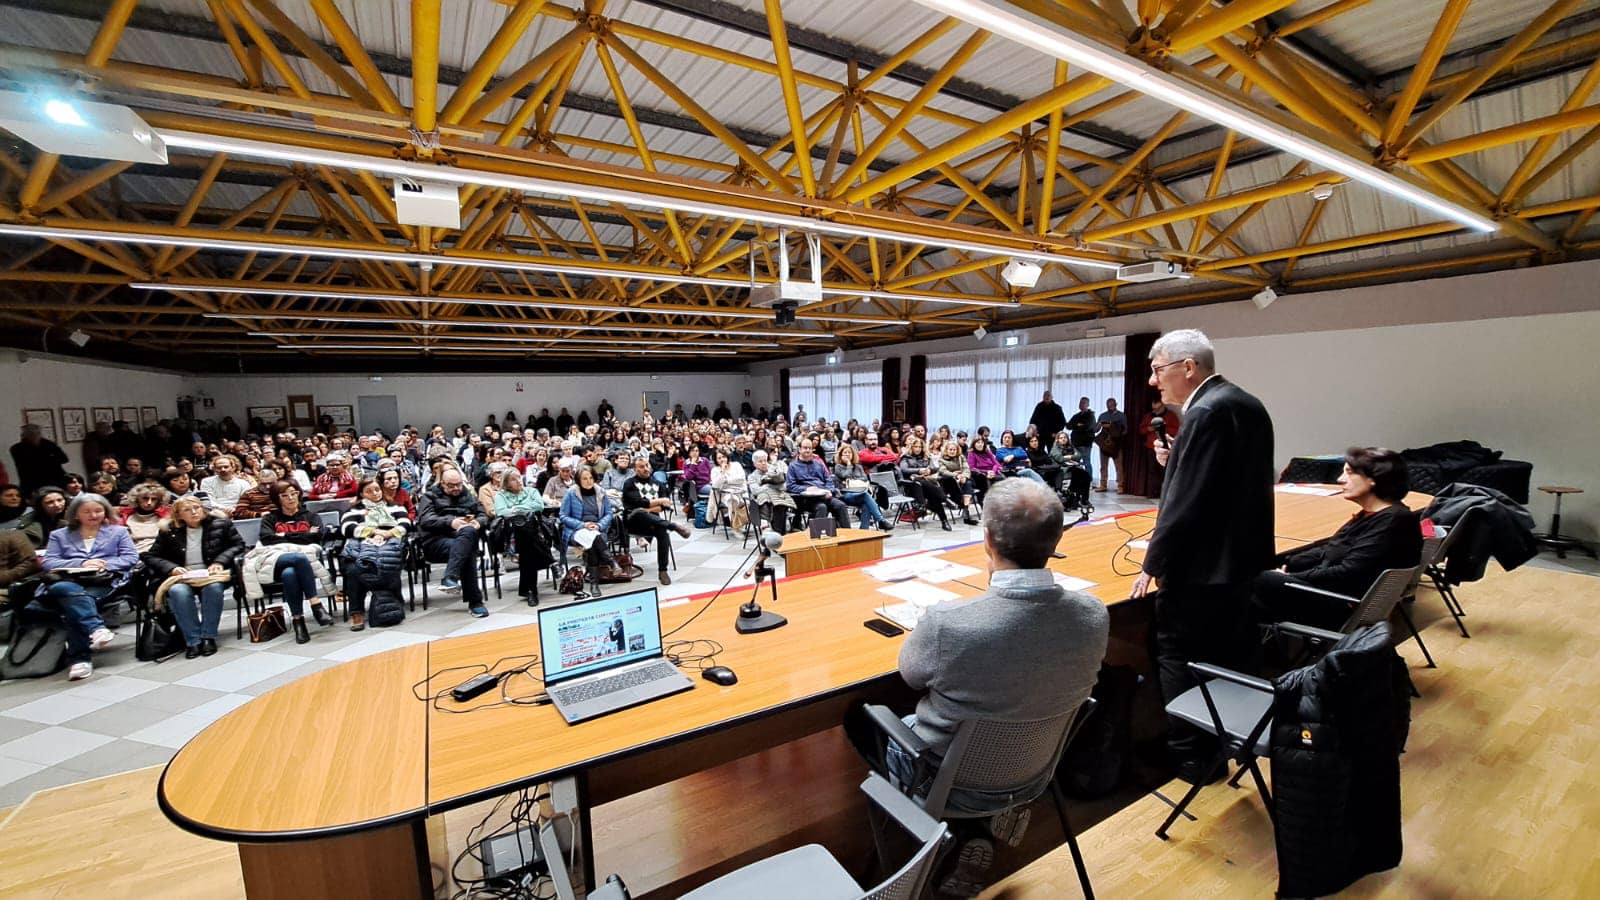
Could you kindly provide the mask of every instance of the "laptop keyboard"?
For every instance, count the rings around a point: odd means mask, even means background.
[[[613,693],[635,687],[660,679],[666,678],[676,673],[675,667],[662,659],[654,663],[642,666],[617,675],[563,688],[557,688],[550,691],[551,695],[570,705],[588,701]]]

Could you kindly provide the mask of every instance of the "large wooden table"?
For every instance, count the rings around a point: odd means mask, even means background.
[[[374,655],[306,676],[232,711],[193,739],[169,762],[158,792],[161,808],[176,824],[200,835],[238,843],[249,897],[423,897],[431,895],[425,820],[450,809],[558,778],[575,778],[585,806],[621,797],[838,725],[850,702],[904,695],[895,664],[902,638],[887,639],[861,626],[886,597],[859,566],[782,579],[774,610],[789,617],[789,626],[767,633],[739,636],[732,628],[739,599],[730,595],[671,639],[712,639],[724,646],[715,663],[734,668],[740,680],[728,688],[697,680],[693,690],[570,727],[549,706],[491,706],[501,695],[493,691],[465,704],[417,700],[413,688],[433,675],[433,694],[474,674],[469,668],[507,660],[506,669],[538,651],[536,625],[436,641]],[[1144,656],[1142,637],[1117,638],[1116,627],[1142,554],[1125,546],[1154,527],[1150,514],[1135,514],[1078,525],[1064,534],[1052,569],[1096,583],[1089,591],[1113,608],[1113,641],[1107,657]],[[1277,494],[1280,526],[1312,540],[1328,535],[1349,517],[1351,506],[1340,498]],[[663,605],[663,626],[670,632],[698,612],[706,598]],[[942,550],[943,558],[986,570],[981,543]],[[981,574],[940,586],[964,597],[977,595],[988,583]],[[506,687],[513,696],[536,695],[540,686],[530,678],[516,677]]]
[[[812,539],[808,531],[796,531],[784,536],[783,542],[778,551],[785,561],[786,575],[793,576],[864,562],[881,560],[883,543],[888,534],[880,530],[839,528],[835,537]]]

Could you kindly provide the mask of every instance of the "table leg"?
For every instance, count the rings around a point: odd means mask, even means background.
[[[316,897],[337,897],[343,900],[400,900],[406,898],[425,900],[434,894],[424,819],[355,834],[293,842],[238,845],[241,865],[248,900],[305,900]]]

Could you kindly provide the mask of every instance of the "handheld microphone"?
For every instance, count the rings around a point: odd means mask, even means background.
[[[1166,427],[1164,417],[1160,416],[1154,416],[1151,421],[1150,426],[1152,430],[1158,437],[1163,447],[1171,449],[1166,433]]]

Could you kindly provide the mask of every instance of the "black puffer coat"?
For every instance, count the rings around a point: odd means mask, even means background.
[[[209,516],[201,522],[202,536],[201,545],[202,557],[206,566],[216,564],[228,569],[245,551],[245,545],[230,519]],[[170,576],[175,568],[185,566],[188,528],[175,519],[169,525],[161,528],[149,550],[141,556],[146,566],[159,580]]]
[[[1272,786],[1275,795],[1279,896],[1298,897],[1334,894],[1368,873],[1397,867],[1402,855],[1399,754],[1403,750],[1409,726],[1410,681],[1404,662],[1393,649],[1389,624],[1380,623],[1343,637],[1319,662],[1281,675],[1275,682],[1271,736]]]

